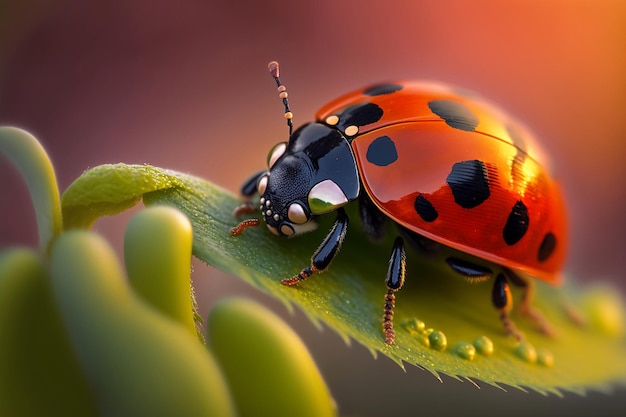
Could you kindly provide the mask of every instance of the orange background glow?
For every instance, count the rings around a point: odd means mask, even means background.
[[[311,2],[281,1],[133,1],[6,1],[0,19],[2,49],[0,59],[0,123],[26,128],[42,141],[55,165],[62,191],[85,169],[104,163],[147,163],[201,176],[235,191],[247,175],[263,167],[269,148],[288,135],[279,101],[265,65],[271,60],[280,60],[282,80],[288,88],[296,126],[312,119],[316,110],[336,96],[371,83],[394,79],[435,79],[478,91],[524,122],[541,138],[555,165],[566,196],[571,226],[571,249],[566,268],[569,275],[584,283],[607,278],[626,288],[623,263],[626,231],[626,3],[618,0],[483,0],[395,1],[323,0]],[[0,158],[0,248],[10,244],[37,244],[34,216],[26,189],[6,160]],[[124,225],[108,219],[98,223],[98,230],[116,239]],[[241,290],[224,290],[234,279],[215,278],[210,285],[213,296]],[[328,331],[321,339],[338,350],[345,350]],[[389,398],[388,382],[380,381],[380,399]],[[220,275],[203,267],[195,277],[207,274]],[[373,361],[365,355],[364,368]],[[346,384],[338,375],[335,385]],[[332,358],[323,365],[332,368]]]

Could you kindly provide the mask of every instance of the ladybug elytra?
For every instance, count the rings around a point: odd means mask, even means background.
[[[512,302],[509,283],[525,288],[522,307],[538,321],[546,334],[550,327],[530,305],[531,276],[557,285],[565,256],[567,235],[564,204],[559,185],[552,177],[549,162],[533,137],[524,127],[500,110],[474,94],[440,84],[413,82],[379,84],[347,94],[329,103],[317,112],[316,120],[292,131],[292,114],[289,108],[286,89],[279,79],[278,64],[274,61],[268,65],[282,98],[289,127],[289,140],[273,147],[268,156],[268,169],[255,173],[240,189],[247,201],[235,210],[235,215],[259,210],[268,229],[277,236],[294,236],[314,229],[318,216],[336,212],[334,224],[312,257],[311,264],[292,277],[281,280],[284,285],[294,285],[327,268],[339,251],[348,229],[348,217],[344,209],[345,204],[358,201],[360,217],[366,233],[375,239],[380,238],[389,219],[397,225],[398,234],[392,247],[387,275],[383,319],[383,331],[386,344],[394,344],[393,313],[396,293],[404,284],[406,270],[405,241],[422,252],[428,247],[443,245],[470,256],[449,256],[445,260],[452,270],[471,280],[493,277],[492,303],[499,312],[506,331],[521,341],[523,337],[509,317]],[[259,223],[257,219],[247,219],[230,232],[234,235]],[[256,208],[251,201],[257,193],[259,198]]]

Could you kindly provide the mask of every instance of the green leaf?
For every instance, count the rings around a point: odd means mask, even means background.
[[[86,171],[82,176],[65,191],[62,197],[62,209],[65,229],[82,228],[89,228],[100,216],[115,215],[135,205],[140,201],[143,194],[157,190],[166,190],[174,188],[184,189],[185,185],[176,176],[158,168],[146,165],[135,165],[118,164],[114,165],[102,165]]]
[[[587,389],[609,390],[612,385],[626,383],[625,311],[623,302],[613,289],[606,287],[582,290],[570,284],[562,288],[555,288],[537,280],[534,306],[540,310],[556,330],[556,337],[548,338],[536,330],[536,323],[513,310],[512,318],[528,338],[521,345],[505,335],[497,313],[490,304],[491,281],[471,285],[450,272],[441,261],[427,259],[411,251],[408,255],[407,284],[396,295],[395,319],[397,334],[395,346],[386,346],[380,329],[386,288],[384,281],[393,233],[380,244],[370,244],[359,226],[353,207],[349,207],[348,213],[353,222],[341,252],[327,272],[312,277],[294,288],[281,285],[279,279],[292,276],[309,264],[311,255],[332,224],[332,215],[322,221],[317,231],[292,239],[277,238],[264,227],[246,229],[241,236],[232,237],[229,230],[239,222],[232,217],[232,211],[239,203],[236,197],[215,185],[195,177],[145,166],[109,165],[90,170],[72,184],[63,197],[64,213],[68,224],[88,224],[100,215],[120,211],[142,197],[146,205],[163,204],[176,207],[189,217],[194,231],[193,251],[196,256],[208,263],[239,277],[290,306],[297,304],[314,323],[322,322],[337,331],[345,340],[354,339],[375,353],[380,352],[400,364],[410,363],[438,374],[481,381],[498,386],[503,384],[523,389],[527,387],[543,393],[569,391],[582,393]],[[513,288],[514,297],[519,300],[520,292]]]

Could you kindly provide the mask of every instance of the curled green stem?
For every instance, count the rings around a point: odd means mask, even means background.
[[[59,235],[63,228],[59,193],[55,173],[51,161],[41,144],[29,133],[18,128],[2,126],[0,130],[0,152],[6,155],[11,162],[15,165],[27,184],[35,210],[38,228],[39,245],[42,250],[46,250],[53,238]]]

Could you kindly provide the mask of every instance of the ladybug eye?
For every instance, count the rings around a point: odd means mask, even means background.
[[[287,147],[287,143],[285,142],[281,142],[273,147],[269,152],[267,160],[268,168],[271,168],[275,163],[285,152]]]
[[[268,179],[268,175],[263,175],[259,180],[257,186],[257,190],[259,195],[263,195],[265,192],[267,187]]]
[[[301,224],[306,223],[308,219],[305,212],[303,206],[297,203],[294,203],[289,206],[288,211],[288,217],[290,221],[297,224]]]
[[[347,197],[338,185],[331,180],[324,180],[313,187],[310,191],[308,197],[308,202],[312,213],[317,214],[322,214],[333,210],[347,203],[348,201]]]

